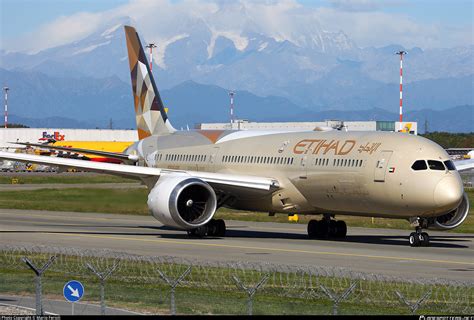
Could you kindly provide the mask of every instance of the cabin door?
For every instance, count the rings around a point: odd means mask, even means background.
[[[300,159],[299,166],[300,164],[300,179],[307,179],[307,162],[308,160],[307,155],[302,155]]]
[[[385,177],[389,161],[392,155],[393,151],[382,151],[376,161],[376,165],[374,173],[374,181],[377,182],[385,182]]]

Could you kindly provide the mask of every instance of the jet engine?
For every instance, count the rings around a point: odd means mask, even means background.
[[[175,175],[173,176],[162,176],[158,181],[149,194],[147,203],[152,215],[164,225],[186,230],[193,229],[204,225],[210,221],[216,211],[217,201],[216,194],[209,184],[199,179],[183,175]]]
[[[458,207],[450,212],[440,216],[430,219],[428,223],[428,228],[432,229],[443,230],[447,230],[455,228],[462,224],[468,214],[469,210],[469,200],[466,193],[464,193],[463,199]]]

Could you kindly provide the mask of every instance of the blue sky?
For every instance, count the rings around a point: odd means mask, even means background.
[[[468,45],[474,42],[473,20],[474,12],[474,1],[469,0],[303,0],[261,1],[241,0],[253,8],[263,3],[276,7],[287,4],[291,7],[296,2],[306,7],[315,13],[324,29],[335,31],[341,30],[361,46],[379,46],[397,43],[407,46],[431,47]],[[101,21],[111,16],[117,16],[119,12],[126,12],[128,7],[148,9],[151,5],[155,7],[157,16],[160,12],[159,6],[170,6],[172,14],[173,7],[192,7],[189,11],[197,10],[202,13],[209,3],[227,4],[236,2],[229,0],[157,0],[149,2],[142,0],[0,0],[1,19],[0,32],[0,49],[16,50],[20,47],[30,49],[24,43],[33,42],[31,46],[41,49],[77,40],[98,28]],[[65,29],[60,36],[51,34],[52,40],[41,34],[52,30],[55,25]],[[68,20],[74,20],[69,31],[67,28]],[[87,13],[83,20],[81,13]],[[139,16],[144,13],[135,13]],[[66,31],[71,32],[65,36]]]
[[[403,14],[411,16],[417,20],[429,23],[434,23],[439,22],[453,25],[472,24],[474,13],[474,1],[470,0],[396,0],[352,1],[339,1],[343,3],[370,3],[382,12]],[[302,4],[313,7],[316,6],[324,6],[329,7],[334,6],[333,2],[329,0],[297,0]]]
[[[0,0],[2,36],[8,37],[17,36],[29,32],[43,24],[47,23],[61,16],[71,15],[78,12],[98,12],[113,8],[130,1],[126,0]]]
[[[113,8],[129,2],[129,0],[0,0],[2,36],[9,37],[21,35],[34,29],[43,24],[53,20],[61,16],[65,16],[80,12],[98,12]],[[420,21],[431,23],[439,22],[456,26],[460,26],[468,24],[472,24],[474,13],[474,1],[470,0],[454,0],[450,1],[446,0],[387,1],[379,0],[378,10],[389,13],[396,13],[408,15]],[[298,2],[306,6],[313,7],[333,7],[332,1],[327,0],[298,0]]]

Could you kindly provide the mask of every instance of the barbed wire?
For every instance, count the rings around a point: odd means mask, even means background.
[[[21,258],[27,257],[40,265],[48,260],[53,256],[57,257],[50,268],[51,272],[68,275],[81,276],[94,279],[89,266],[98,271],[114,269],[110,278],[125,284],[163,285],[162,274],[171,279],[177,279],[191,266],[191,271],[180,283],[180,287],[197,288],[216,291],[235,291],[235,277],[248,287],[256,286],[263,277],[268,277],[263,287],[259,289],[259,294],[264,294],[281,297],[314,300],[319,299],[329,299],[326,288],[337,296],[342,295],[349,287],[354,286],[353,291],[340,303],[365,303],[369,304],[401,307],[400,295],[406,300],[415,303],[429,291],[430,295],[422,304],[430,310],[441,310],[445,312],[474,313],[474,280],[462,281],[434,278],[411,278],[360,272],[345,268],[320,266],[297,266],[268,263],[240,261],[205,261],[180,257],[166,256],[145,256],[102,249],[88,249],[42,246],[0,246],[0,262],[3,268],[21,270],[28,268]]]

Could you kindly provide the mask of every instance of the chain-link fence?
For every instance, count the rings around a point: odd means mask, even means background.
[[[368,314],[474,314],[474,281],[464,282],[436,279],[405,278],[356,272],[343,268],[308,266],[293,266],[264,263],[234,262],[212,262],[165,256],[142,256],[103,250],[90,250],[70,248],[0,246],[0,294],[36,296],[36,313],[43,313],[42,302],[43,297],[60,299],[65,282],[72,279],[82,281],[86,293],[83,300],[101,305],[101,313],[106,313],[106,305],[145,313],[164,314]]]

